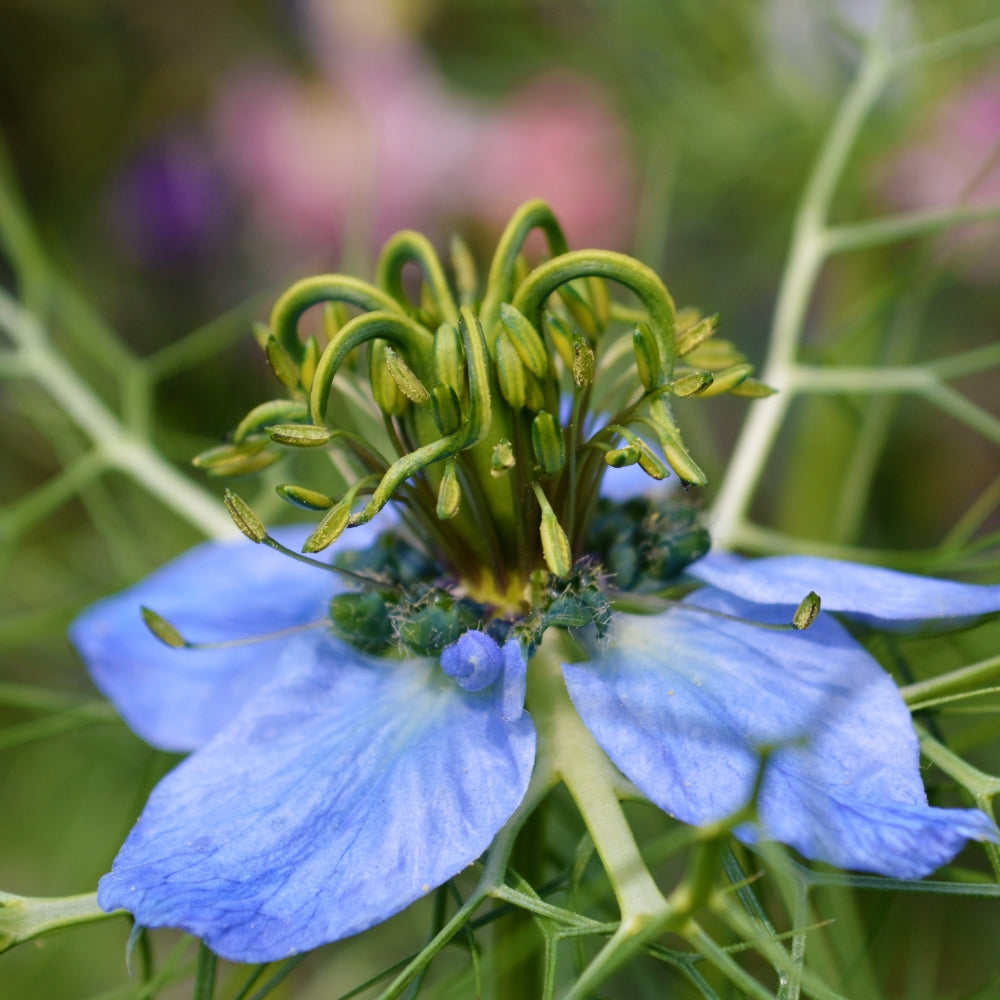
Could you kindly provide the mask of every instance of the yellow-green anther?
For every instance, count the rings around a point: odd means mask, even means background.
[[[232,438],[233,443],[240,444],[251,434],[277,422],[290,422],[308,419],[308,408],[305,403],[284,399],[265,402],[254,407],[233,431]],[[258,451],[266,446],[266,439],[260,439]]]
[[[595,316],[599,325],[600,331],[606,329],[610,319],[611,300],[607,283],[603,278],[591,277],[588,281],[589,298]]]
[[[637,462],[645,473],[655,480],[661,480],[667,478],[671,472],[669,468],[644,439],[625,427],[612,424],[608,428],[624,437],[628,443],[629,447],[637,451]]]
[[[758,380],[753,378],[748,378],[730,391],[732,395],[744,398],[765,398],[776,393],[777,390]]]
[[[237,528],[248,538],[258,544],[265,540],[267,536],[267,530],[263,523],[244,500],[231,490],[227,488],[224,494],[224,505]]]
[[[551,573],[558,577],[568,577],[572,569],[572,554],[569,540],[543,491],[536,482],[532,485],[542,511],[540,526],[540,535],[545,563]]]
[[[434,367],[437,378],[444,385],[451,386],[462,400],[465,390],[465,360],[461,336],[455,325],[450,323],[443,323],[437,329],[434,335],[433,349],[434,353]]]
[[[595,314],[589,303],[577,289],[574,284],[566,283],[560,286],[558,293],[567,310],[581,329],[592,339],[596,340],[600,330]]]
[[[635,446],[628,445],[622,448],[617,448],[609,449],[604,455],[604,461],[609,467],[616,468],[620,468],[634,465],[639,462],[640,458],[639,450]]]
[[[303,389],[308,393],[311,387],[321,352],[319,343],[316,337],[312,336],[305,342],[302,361],[300,367],[300,379]]]
[[[501,330],[495,342],[497,380],[501,394],[506,402],[515,410],[523,409],[526,399],[526,371],[519,355],[505,330]]]
[[[272,440],[280,444],[295,447],[317,447],[326,445],[334,436],[333,432],[324,426],[292,423],[293,424],[276,424],[267,428],[268,433]]]
[[[415,404],[422,405],[429,401],[430,395],[427,389],[409,366],[389,345],[383,349],[386,368],[402,393]]]
[[[213,476],[223,477],[244,475],[254,473],[266,468],[281,458],[281,453],[275,450],[267,450],[271,439],[264,437],[259,438],[249,438],[239,444],[223,445],[206,450],[192,460],[192,464]]]
[[[334,338],[339,331],[350,319],[343,301],[330,301],[323,304],[322,313],[322,323],[324,335],[328,342]]]
[[[387,368],[385,356],[386,345],[384,341],[376,341],[371,346],[369,353],[369,374],[373,397],[376,404],[383,413],[390,416],[400,416],[407,411],[410,403]]]
[[[728,367],[746,362],[746,357],[732,342],[725,340],[712,340],[701,345],[687,354],[685,359],[687,364],[716,371]]]
[[[747,379],[755,367],[751,364],[739,364],[714,373],[714,379],[711,385],[702,391],[701,396],[706,397],[715,396],[730,391],[738,386]]]
[[[798,630],[804,630],[810,627],[816,619],[821,609],[821,599],[815,591],[810,591],[802,601],[794,614],[792,622],[793,627]]]
[[[458,479],[455,460],[446,461],[445,470],[440,483],[438,492],[436,512],[439,519],[446,520],[455,516],[459,510],[462,493],[460,484]]]
[[[667,461],[682,480],[695,485],[704,485],[707,481],[707,477],[690,455],[684,446],[678,438],[661,437],[660,443]]]
[[[283,499],[299,508],[316,512],[328,510],[333,506],[334,502],[332,498],[320,492],[300,486],[291,484],[279,484],[275,488],[277,494]]]
[[[518,310],[508,303],[502,303],[500,309],[501,321],[512,343],[526,368],[536,376],[544,376],[548,370],[548,357],[544,342],[539,333],[527,318]]]
[[[491,476],[498,477],[505,474],[516,465],[516,460],[513,447],[510,441],[502,438],[494,447],[491,454]]]
[[[596,355],[585,335],[578,331],[573,336],[573,352],[572,375],[575,384],[580,387],[590,386],[593,382],[595,375]]]
[[[450,238],[450,256],[454,275],[455,285],[459,293],[459,304],[471,306],[476,302],[478,288],[478,278],[476,265],[474,257],[468,245],[457,232]]]
[[[555,347],[567,369],[572,370],[573,362],[573,331],[562,317],[555,313],[545,312],[544,322]]]
[[[718,326],[719,320],[718,314],[703,318],[686,327],[681,325],[681,316],[689,310],[685,310],[677,317],[678,327],[678,332],[676,336],[677,352],[678,356],[685,356],[713,336]]]
[[[151,633],[164,644],[174,649],[186,648],[189,644],[173,625],[152,609],[143,606],[139,609],[144,622]]]
[[[302,548],[302,553],[315,553],[321,551],[337,540],[347,527],[351,516],[351,505],[353,501],[353,493],[349,492],[346,496],[329,509],[316,528],[306,540]]]
[[[633,331],[633,346],[636,362],[637,373],[641,383],[646,391],[650,391],[662,385],[665,379],[659,351],[654,335],[648,325],[644,323],[637,323]]]
[[[265,346],[265,352],[267,360],[272,370],[281,383],[290,389],[296,389],[299,385],[299,370],[292,358],[281,344],[276,340],[274,336],[270,334]]]
[[[266,350],[267,342],[272,335],[270,328],[266,323],[259,321],[252,322],[252,333],[261,350]]]
[[[541,381],[528,371],[523,368],[524,378],[525,408],[533,412],[539,412],[545,407],[545,397],[543,387]]]
[[[533,420],[531,432],[533,449],[537,463],[545,473],[552,475],[557,473],[563,468],[566,459],[565,442],[562,429],[554,416],[543,409]]]
[[[673,395],[683,398],[704,393],[712,384],[714,379],[713,373],[708,371],[695,371],[682,376],[670,384],[670,390]]]
[[[431,393],[431,403],[434,419],[440,433],[444,435],[450,434],[457,430],[461,423],[462,415],[459,399],[454,389],[448,385],[441,384],[434,387]]]

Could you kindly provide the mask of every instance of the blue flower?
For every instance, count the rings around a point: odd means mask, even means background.
[[[500,647],[478,630],[469,633],[442,657],[393,660],[367,656],[316,627],[253,645],[204,650],[171,650],[148,634],[137,609],[148,605],[198,640],[230,639],[322,621],[332,590],[328,575],[241,541],[203,544],[132,589],[93,606],[74,623],[71,634],[98,685],[137,733],[156,747],[193,753],[159,784],[98,892],[102,906],[130,910],[140,925],[184,927],[226,958],[251,962],[275,960],[354,934],[386,919],[477,860],[523,800],[534,762],[537,733],[524,703],[525,656],[513,638]],[[616,614],[607,638],[592,642],[590,660],[564,666],[565,682],[578,713],[613,762],[652,802],[686,823],[720,821],[749,803],[765,749],[769,754],[759,793],[757,821],[737,830],[742,840],[778,839],[812,860],[904,878],[919,878],[951,859],[967,839],[997,840],[993,821],[979,810],[930,808],[920,777],[917,741],[895,684],[829,612],[892,629],[930,620],[940,627],[1000,610],[1000,587],[977,587],[814,558],[747,559],[712,553],[688,569],[703,585],[678,606],[655,615]],[[748,622],[787,623],[809,589],[822,594],[824,611],[806,632],[770,631]],[[364,548],[374,536],[360,527],[352,535]]]

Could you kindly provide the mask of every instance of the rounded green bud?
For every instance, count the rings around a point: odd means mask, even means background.
[[[628,445],[622,448],[617,448],[609,449],[604,455],[604,460],[607,465],[612,468],[621,468],[634,465],[639,462],[640,456],[639,450],[631,445]]]
[[[821,599],[815,591],[810,591],[802,601],[794,614],[792,622],[793,627],[798,630],[804,630],[810,627],[816,619],[821,609]]]
[[[375,591],[365,591],[360,593],[341,593],[332,598],[329,605],[329,614],[332,630],[337,636],[365,652],[376,653],[384,651],[392,641],[392,628],[386,598],[382,593]]]
[[[554,475],[562,469],[566,460],[565,441],[561,426],[551,413],[543,410],[533,419],[531,432],[533,449],[537,463],[546,474]]]

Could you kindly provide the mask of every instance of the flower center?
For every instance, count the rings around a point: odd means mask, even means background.
[[[400,232],[384,246],[372,284],[338,274],[301,280],[280,297],[260,338],[272,368],[291,396],[255,407],[233,432],[231,443],[198,456],[197,465],[224,476],[262,469],[291,450],[318,481],[278,485],[283,500],[322,515],[302,551],[315,554],[394,504],[409,539],[346,558],[353,570],[376,581],[356,594],[339,595],[330,608],[335,628],[358,644],[375,649],[391,634],[417,650],[441,649],[475,622],[499,622],[494,631],[559,620],[601,620],[605,582],[625,590],[649,575],[663,579],[706,550],[708,538],[684,505],[671,512],[646,505],[610,507],[599,500],[602,479],[631,468],[656,481],[675,472],[685,484],[704,484],[705,476],[683,444],[672,406],[674,398],[732,392],[750,396],[768,394],[730,344],[709,342],[717,323],[688,310],[677,316],[671,296],[652,270],[630,257],[602,250],[569,251],[561,229],[546,204],[531,201],[517,212],[501,238],[482,289],[467,248],[453,243],[454,288],[429,242],[416,232]],[[538,228],[548,243],[549,258],[531,268],[525,260],[524,241]],[[230,510],[246,534],[263,541],[246,504],[231,495]],[[419,294],[412,301],[404,287],[404,267],[412,262],[423,274]],[[321,307],[320,322],[302,336],[311,308]],[[611,298],[609,283],[632,294],[624,305]],[[347,488],[331,488],[339,472]]]

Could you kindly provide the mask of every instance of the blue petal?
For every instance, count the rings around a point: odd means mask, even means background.
[[[870,625],[893,628],[912,627],[922,621],[935,621],[942,625],[962,624],[976,617],[1000,610],[1000,586],[979,586],[903,573],[883,568],[809,556],[781,556],[749,560],[730,553],[711,553],[687,568],[687,573],[719,589],[761,604],[781,604],[794,608],[811,590],[819,593],[824,610],[842,612]]]
[[[565,666],[564,672],[571,697],[585,723],[612,760],[655,804],[687,823],[700,824],[723,819],[749,803],[761,765],[761,750],[771,749],[758,798],[759,826],[739,829],[741,838],[751,842],[761,836],[791,845],[805,856],[845,867],[907,878],[921,877],[952,858],[967,838],[998,839],[996,826],[980,811],[929,808],[920,775],[918,745],[907,710],[892,680],[834,619],[823,613],[806,633],[775,632],[682,609],[650,617],[617,615],[611,645],[588,662]],[[694,595],[694,603],[733,615],[761,618],[761,607],[708,588]]]
[[[149,743],[166,750],[186,752],[203,744],[234,716],[246,699],[273,676],[274,663],[290,639],[286,638],[218,650],[171,649],[149,633],[141,617],[140,606],[149,607],[175,625],[189,642],[210,642],[254,636],[325,619],[330,596],[343,588],[335,575],[307,566],[242,537],[230,541],[206,543],[184,554],[137,585],[87,608],[71,625],[70,636],[87,665],[97,686],[113,703],[130,727]],[[300,528],[274,532],[282,543],[297,550],[308,532]],[[359,529],[361,545],[370,543],[375,531]]]
[[[473,692],[482,690],[492,684],[498,677],[503,665],[500,648],[493,638],[478,630],[470,629],[461,635],[456,642],[444,648],[441,653],[441,668],[446,675],[453,678],[463,689]]]
[[[527,714],[517,724],[502,723],[493,695],[465,693],[443,675],[434,660],[386,661],[361,656],[322,636],[309,635],[290,643],[276,670],[280,678],[250,701],[233,723],[161,781],[98,892],[102,907],[131,910],[140,925],[180,927],[198,936],[224,958],[247,962],[273,961],[361,931],[390,917],[476,860],[524,797],[533,764],[536,732]]]
[[[505,641],[501,651],[503,670],[501,684],[501,714],[504,721],[517,721],[524,711],[527,685],[527,662],[524,649],[518,639],[510,638]]]

